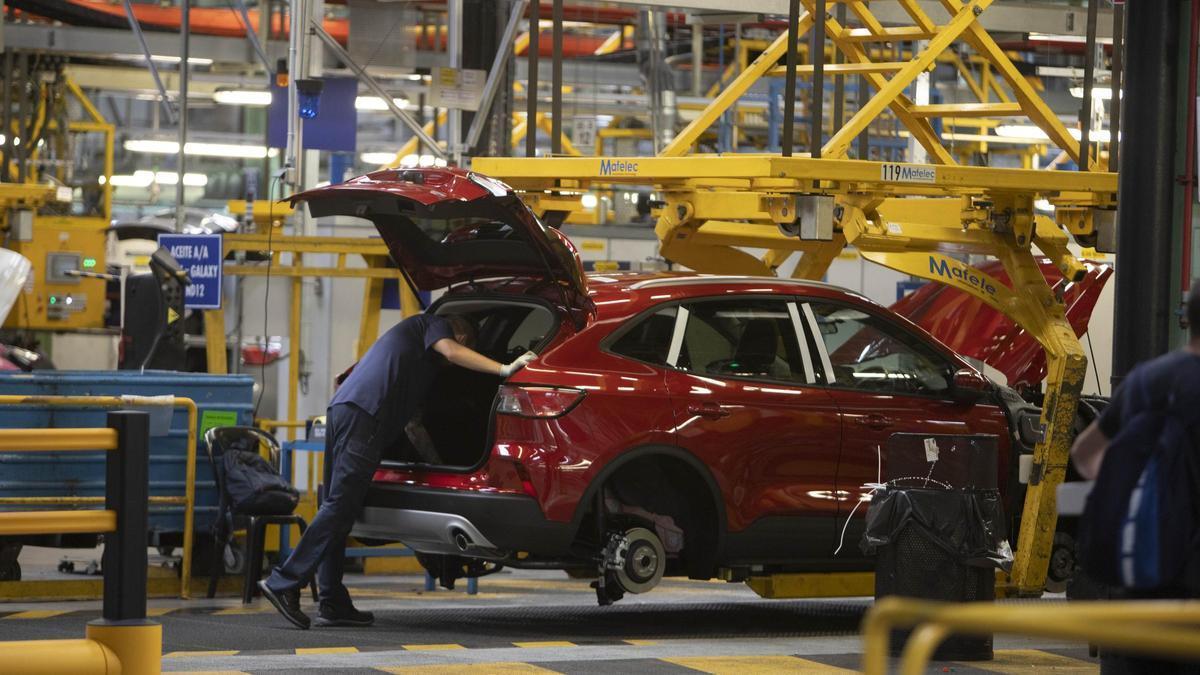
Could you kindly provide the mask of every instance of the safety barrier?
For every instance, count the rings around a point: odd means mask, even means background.
[[[0,664],[20,663],[22,673],[125,673],[148,674],[161,672],[162,625],[146,619],[147,587],[147,545],[149,473],[149,417],[144,411],[112,411],[107,415],[108,429],[0,429],[0,452],[82,451],[106,450],[104,511],[0,512],[0,535],[81,533],[105,533],[103,557],[103,618],[88,623],[83,640],[45,640],[0,642]]]
[[[943,603],[894,597],[878,600],[868,613],[863,624],[864,648],[863,672],[867,675],[884,675],[887,671],[891,629],[915,627],[901,656],[900,671],[902,675],[917,675],[924,672],[938,645],[953,633],[985,635],[999,633],[1079,641],[1102,647],[1165,658],[1200,660],[1200,603],[1193,601],[1081,601],[1058,604]]]
[[[148,498],[148,504],[182,504],[184,508],[184,525],[182,549],[180,598],[190,599],[190,591],[194,542],[196,460],[197,444],[198,409],[194,399],[182,397],[112,396],[38,396],[0,395],[0,406],[21,406],[118,409],[128,407],[154,407],[161,406],[182,407],[187,411],[188,421],[185,467],[184,496],[152,496]],[[103,430],[81,429],[11,429],[6,431],[6,438],[11,438],[14,449],[3,452],[39,451],[92,450],[96,448],[62,447],[47,447],[48,440],[47,431],[71,431],[77,437]],[[0,497],[0,505],[33,505],[46,506],[63,504],[82,505],[103,503],[106,498],[73,496],[69,497]],[[72,438],[72,434],[59,434],[62,443],[66,443]]]

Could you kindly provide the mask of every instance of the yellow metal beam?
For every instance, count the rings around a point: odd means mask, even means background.
[[[228,373],[227,356],[227,346],[225,338],[225,318],[223,309],[203,310],[205,332],[206,336],[219,334],[222,338],[219,342],[215,340],[206,340],[206,352],[207,372],[214,374],[224,374]]]
[[[937,27],[933,30],[926,30],[919,27],[897,27],[871,30],[870,28],[847,28],[838,33],[837,37],[841,40],[858,43],[879,42],[902,42],[935,39],[944,27]]]
[[[860,75],[869,73],[882,74],[894,73],[903,69],[906,64],[901,62],[864,62],[860,63],[832,63],[824,65],[823,69],[824,75]],[[797,66],[796,71],[798,76],[811,76],[814,71],[814,66],[810,64]],[[777,77],[786,75],[786,66],[777,66],[768,71],[767,75]]]
[[[73,510],[71,511],[17,511],[0,513],[0,536],[81,533],[104,533],[116,531],[116,511]]]
[[[59,429],[0,429],[0,453],[25,452],[94,451],[108,451],[117,449],[117,433],[114,429],[106,428],[89,429],[61,428]]]

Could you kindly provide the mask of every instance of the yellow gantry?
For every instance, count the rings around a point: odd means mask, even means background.
[[[844,26],[830,16],[814,22],[815,1],[801,0],[808,11],[799,17],[798,32],[820,30],[843,58],[825,68],[825,77],[864,77],[876,93],[826,138],[820,159],[774,154],[691,155],[699,138],[761,78],[782,75],[787,33],[770,43],[655,157],[475,158],[473,168],[511,183],[540,215],[578,208],[580,194],[621,184],[652,187],[660,197],[656,227],[663,257],[701,272],[771,275],[793,255],[801,255],[792,276],[820,279],[843,248],[853,245],[865,258],[899,271],[961,288],[1011,318],[1044,345],[1048,363],[1042,442],[1035,448],[1033,474],[1024,506],[1014,568],[1000,590],[1010,595],[1038,595],[1043,590],[1056,519],[1055,488],[1064,478],[1075,411],[1087,362],[1080,344],[1065,318],[1064,306],[1040,274],[1035,250],[1052,259],[1068,280],[1080,280],[1084,268],[1067,249],[1069,234],[1089,245],[1095,240],[1097,224],[1111,222],[1118,182],[1093,152],[1084,172],[962,166],[928,120],[937,117],[978,123],[981,136],[990,128],[986,116],[1026,118],[1078,163],[1081,145],[1037,94],[1038,83],[1024,76],[978,21],[992,0],[939,0],[946,14],[939,24],[913,0],[897,0],[912,19],[913,26],[883,27],[863,0],[845,2],[857,26]],[[930,164],[887,163],[846,158],[854,139],[889,110],[929,155]],[[954,63],[979,100],[973,103],[917,105],[904,94],[906,87],[938,61]],[[959,260],[965,253],[999,259],[1012,284],[970,282],[987,276]],[[798,214],[808,212],[832,218],[832,228],[799,228]],[[872,44],[918,41],[906,60],[895,59],[896,50],[872,48]],[[1056,204],[1058,222],[1034,213],[1037,198]],[[801,238],[800,232],[832,231],[823,238]],[[743,249],[767,248],[761,259]],[[961,44],[975,52],[963,59]],[[832,207],[805,211],[814,204]]]

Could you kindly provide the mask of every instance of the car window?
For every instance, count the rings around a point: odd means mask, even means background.
[[[731,299],[727,300],[694,302],[686,305],[689,313],[678,362],[680,368],[696,373],[714,376],[737,376],[801,382],[807,381],[787,302],[755,299]]]
[[[808,303],[816,320],[819,334],[827,350],[835,385],[877,392],[908,394],[940,394],[948,390],[952,379],[950,364],[916,337],[890,324],[881,318],[855,308],[828,303],[814,302]]]
[[[635,324],[617,339],[609,349],[614,353],[639,360],[661,365],[666,365],[678,309],[676,306],[671,306],[635,320]]]
[[[546,311],[531,311],[518,324],[508,340],[507,352],[512,353],[532,350],[541,343],[554,327],[554,318],[552,314]]]

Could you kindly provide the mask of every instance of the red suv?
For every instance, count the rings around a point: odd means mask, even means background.
[[[476,349],[504,363],[531,349],[539,358],[506,380],[449,367],[442,369],[422,417],[445,464],[423,465],[405,439],[390,451],[376,475],[354,534],[359,538],[402,542],[421,554],[451,555],[516,567],[601,571],[601,602],[652,588],[665,575],[704,579],[783,571],[838,571],[871,569],[857,545],[866,508],[858,509],[844,535],[846,546],[835,556],[849,514],[888,461],[882,450],[894,433],[998,435],[1000,486],[1010,486],[1010,454],[1016,451],[1014,401],[953,352],[905,319],[855,293],[821,283],[783,279],[668,273],[585,274],[573,247],[556,229],[544,226],[506,185],[459,169],[386,170],[299,195],[314,216],[347,215],[372,220],[414,288],[424,291],[446,290],[426,311],[469,316],[479,326]]]

